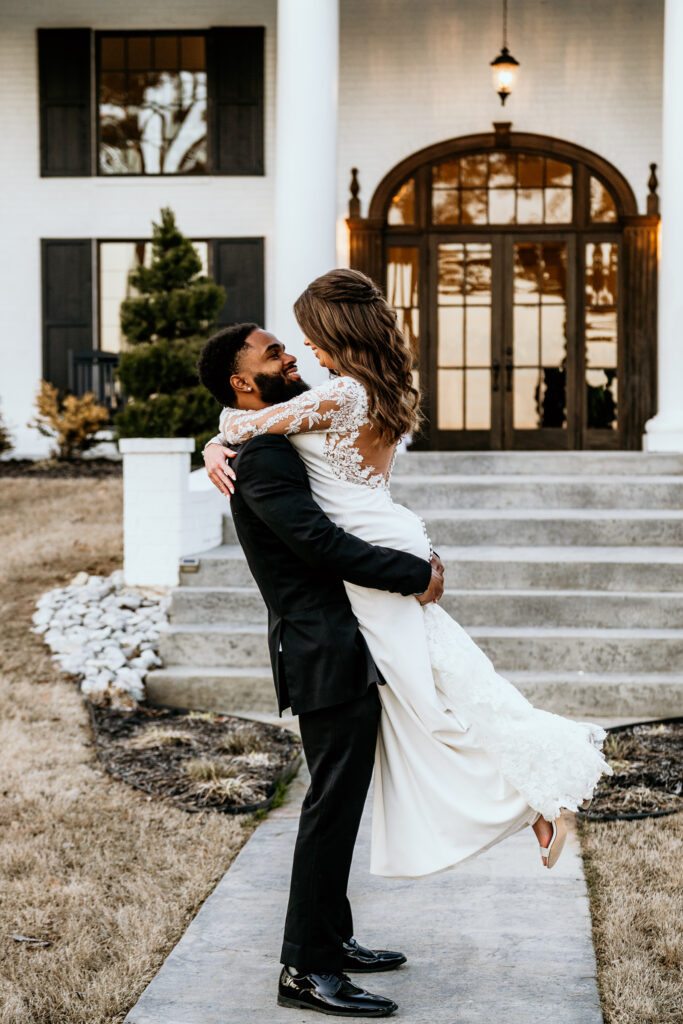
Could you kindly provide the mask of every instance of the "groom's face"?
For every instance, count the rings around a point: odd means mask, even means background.
[[[252,391],[250,393],[267,405],[285,401],[309,389],[298,373],[296,357],[286,352],[283,344],[271,333],[259,329],[254,331],[248,336],[245,347],[241,350],[239,358],[239,376]]]

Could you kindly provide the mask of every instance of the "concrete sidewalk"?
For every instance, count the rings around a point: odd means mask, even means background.
[[[366,945],[403,950],[409,962],[395,973],[352,976],[359,985],[395,999],[400,1008],[393,1018],[411,1024],[602,1024],[587,895],[577,839],[572,827],[559,862],[550,872],[543,868],[532,829],[526,829],[458,868],[421,880],[396,880],[369,876],[370,806],[368,802],[359,837],[350,888],[357,938]],[[316,1013],[277,1007],[276,996],[280,949],[299,808],[308,781],[304,770],[290,789],[285,803],[256,830],[127,1017],[123,1024],[310,1024]]]

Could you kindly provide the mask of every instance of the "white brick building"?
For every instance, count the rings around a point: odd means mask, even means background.
[[[309,279],[334,265],[357,265],[381,279],[412,332],[430,419],[424,445],[456,448],[641,447],[645,421],[660,409],[646,446],[683,449],[677,389],[683,378],[675,330],[677,290],[667,275],[681,200],[676,196],[676,121],[662,153],[663,80],[673,108],[680,95],[675,58],[664,65],[664,0],[512,0],[509,13],[509,44],[522,69],[504,110],[492,87],[489,63],[501,47],[501,4],[496,0],[216,0],[159,3],[5,0],[0,11],[0,113],[2,142],[0,408],[15,438],[17,455],[44,454],[44,439],[26,427],[40,377],[77,387],[69,352],[120,348],[115,309],[125,293],[126,276],[163,205],[169,205],[229,294],[221,320],[260,318],[292,348],[301,348],[290,305]],[[664,226],[660,273],[659,352],[657,356],[656,303],[658,228],[651,163],[660,166]],[[667,45],[681,46],[682,4],[667,0]],[[351,167],[359,168],[361,206],[348,226]],[[317,381],[317,364],[302,350],[301,367],[311,383]]]

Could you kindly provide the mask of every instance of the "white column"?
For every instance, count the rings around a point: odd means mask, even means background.
[[[661,238],[658,303],[658,413],[645,426],[643,448],[648,451],[683,451],[683,291],[680,266],[680,240],[683,235],[683,190],[680,185],[680,170],[683,165],[683,122],[680,111],[680,100],[683,93],[683,3],[679,0],[665,0],[661,185]]]
[[[279,0],[277,32],[276,160],[275,171],[274,307],[267,326],[298,359],[302,374],[312,385],[326,376],[303,343],[303,337],[292,312],[293,302],[310,281],[336,266],[336,171],[338,118],[339,0]]]

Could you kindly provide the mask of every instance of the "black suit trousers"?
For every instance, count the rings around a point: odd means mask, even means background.
[[[303,748],[312,781],[303,803],[295,849],[281,961],[303,972],[333,973],[342,970],[342,943],[353,936],[352,914],[347,895],[347,886],[355,842],[372,774],[381,706],[376,684],[372,683],[363,696],[334,706],[300,714],[299,719]]]

